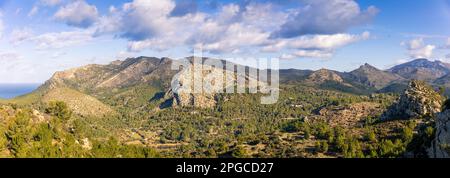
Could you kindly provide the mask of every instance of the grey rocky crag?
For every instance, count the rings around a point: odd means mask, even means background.
[[[247,73],[239,74],[235,71],[226,69],[226,65],[237,65],[233,63],[225,63],[225,61],[213,59],[207,59],[213,62],[222,64],[222,67],[211,67],[210,65],[201,63],[194,62],[190,59],[190,63],[186,69],[181,71],[173,77],[171,89],[167,91],[164,98],[170,103],[169,105],[173,107],[181,106],[182,107],[187,107],[191,106],[199,108],[211,108],[215,106],[220,93],[224,93],[228,89],[235,89],[239,76],[245,83],[245,88],[257,90],[259,86],[260,91],[267,90],[267,83],[263,81],[258,80],[257,76],[251,77]],[[223,82],[221,84],[216,82]],[[168,105],[164,104],[163,107]]]
[[[441,111],[441,109],[443,102],[443,97],[429,86],[425,82],[416,80],[412,80],[409,84],[408,88],[404,92],[400,97],[398,101],[391,106],[382,116],[382,120],[405,119],[415,118],[419,117],[428,116],[432,116]]]
[[[432,142],[431,147],[427,150],[428,154],[429,157],[434,158],[450,158],[449,154],[450,152],[450,110],[446,110],[436,115],[436,131],[434,140]]]

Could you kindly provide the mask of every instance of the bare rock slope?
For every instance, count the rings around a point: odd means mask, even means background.
[[[412,80],[409,84],[409,86],[400,97],[398,101],[391,106],[384,114],[382,117],[383,120],[402,119],[406,119],[419,117],[426,116],[432,116],[440,111],[443,103],[443,97],[432,88],[422,81]]]
[[[450,110],[446,110],[438,114],[436,118],[436,132],[434,140],[432,142],[431,147],[426,151],[428,152],[428,156],[432,158],[450,158]]]

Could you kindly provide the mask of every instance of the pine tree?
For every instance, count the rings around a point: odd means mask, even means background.
[[[9,143],[9,148],[15,157],[25,157],[27,153],[28,145],[27,145],[30,139],[30,130],[31,130],[29,125],[30,119],[28,113],[22,111],[18,113],[17,113],[14,120],[9,124],[8,129],[5,134],[6,137]]]
[[[56,117],[64,121],[70,119],[72,115],[72,111],[69,108],[65,102],[59,101],[53,101],[49,102],[48,106],[45,111],[46,111],[46,113]]]

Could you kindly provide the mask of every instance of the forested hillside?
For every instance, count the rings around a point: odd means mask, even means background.
[[[177,72],[170,70],[170,59],[140,57],[114,62],[108,65],[91,65],[57,73],[48,81],[33,93],[10,100],[0,101],[0,152],[0,157],[217,157],[343,157],[347,158],[360,157],[368,158],[391,157],[429,157],[428,150],[435,136],[435,116],[445,108],[445,88],[430,82],[411,81],[403,77],[406,70],[401,70],[402,65],[390,71],[402,71],[401,75],[379,70],[367,64],[349,74],[324,69],[317,71],[281,70],[280,96],[276,104],[266,105],[260,103],[261,94],[244,93],[240,94],[228,94],[218,93],[208,96],[215,103],[206,107],[196,104],[175,105],[166,103],[174,100],[175,96],[171,95],[169,86],[171,78]],[[419,68],[423,68],[425,61],[421,61]],[[380,77],[390,80],[381,82]],[[413,67],[407,64],[408,71]]]

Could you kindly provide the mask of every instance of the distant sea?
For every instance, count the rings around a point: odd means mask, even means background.
[[[31,92],[38,88],[41,84],[0,84],[0,98],[3,99],[9,99],[26,94],[27,94]]]

